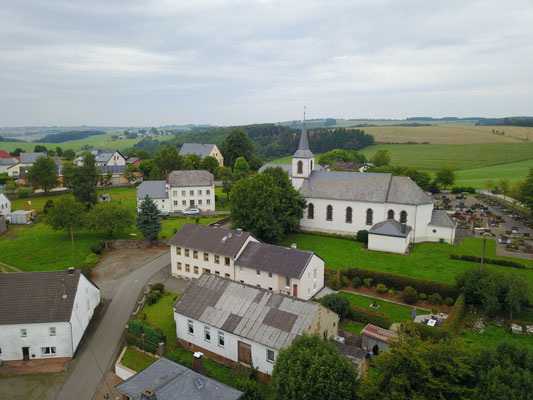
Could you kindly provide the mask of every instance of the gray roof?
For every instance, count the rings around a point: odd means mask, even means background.
[[[435,210],[435,208],[432,212],[432,216],[431,220],[429,224],[430,225],[449,228],[455,228],[456,226],[456,222],[451,219],[453,218],[450,218],[445,210]]]
[[[187,156],[191,154],[196,154],[202,158],[208,157],[216,144],[194,143],[184,143],[179,152],[180,155]]]
[[[108,174],[106,173],[111,172],[114,174],[124,174],[124,173],[126,166],[124,165],[110,165],[112,166],[104,165],[106,166],[102,166],[96,167],[100,170],[103,171],[103,174]]]
[[[58,322],[69,321],[70,319],[81,273],[80,270],[75,270],[72,276],[65,270],[60,271],[48,271],[17,273],[8,273],[0,274],[0,325],[31,323]],[[63,298],[65,292],[68,297]]]
[[[309,147],[307,133],[305,120],[304,120],[298,148],[296,152],[294,153],[293,157],[298,158],[314,158],[314,154],[311,152]]]
[[[309,178],[305,180],[300,190],[300,194],[307,199],[312,198],[366,202],[409,204],[432,204],[433,200],[427,196],[421,188],[408,177],[403,177],[393,176],[389,173],[367,173],[336,171],[312,171]]]
[[[209,171],[203,170],[181,170],[177,171],[172,171],[168,177],[168,181],[171,187],[177,187],[200,186],[210,186],[214,185],[214,176]]]
[[[91,153],[94,157],[96,162],[103,162],[107,163],[111,158],[115,152],[117,150],[107,149],[97,149],[99,150],[95,150],[91,151]]]
[[[290,164],[267,164],[269,163],[265,164],[259,168],[258,173],[260,173],[264,172],[265,169],[270,168],[275,168],[279,167],[283,169],[288,175],[290,178],[292,175],[292,165]]]
[[[0,165],[14,165],[18,163],[18,161],[12,158],[0,158]]]
[[[289,277],[300,278],[315,253],[306,251],[283,247],[264,243],[254,242],[249,242],[243,251],[235,261],[235,265],[261,270]]]
[[[277,350],[289,346],[296,337],[310,330],[313,320],[321,307],[318,303],[306,301],[210,274],[202,274],[200,278],[190,281],[182,294],[174,304],[175,312],[211,326]]]
[[[141,158],[137,157],[128,157],[126,160],[126,164],[132,164],[139,160]]]
[[[402,231],[402,224],[394,219],[389,219],[376,224],[368,231],[369,234],[373,234],[386,236],[401,237],[407,237],[412,229],[410,226],[405,225],[405,231]]]
[[[337,161],[328,166],[327,169],[330,170],[334,168],[341,168],[345,171],[353,172],[354,171],[359,171],[360,168],[366,166],[364,165],[368,165],[366,163],[346,162],[341,161]]]
[[[31,152],[29,153],[20,153],[20,163],[29,163],[33,164],[40,157],[45,157],[48,155],[44,152]]]
[[[169,197],[166,188],[166,183],[163,179],[158,181],[143,181],[137,188],[137,199],[144,199],[146,195],[153,199],[165,199]]]
[[[246,241],[250,237],[250,233],[242,231],[240,232],[233,230],[208,226],[187,223],[175,234],[169,242],[170,245],[199,250],[226,256],[235,257],[241,249]]]
[[[160,358],[148,367],[117,385],[115,389],[135,400],[141,399],[141,392],[146,389],[154,390],[157,400],[235,400],[242,397],[243,393],[215,380],[195,372],[188,368],[164,358]]]

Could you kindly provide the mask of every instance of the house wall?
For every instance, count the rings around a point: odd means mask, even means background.
[[[411,240],[412,230],[406,238],[389,236],[379,235],[369,233],[368,238],[368,249],[370,250],[386,252],[404,254],[407,250]]]
[[[220,151],[216,145],[214,145],[212,150],[210,154],[212,157],[216,158],[219,163],[220,166],[223,166],[223,163],[224,159]]]
[[[339,330],[338,329],[339,316],[334,312],[319,304],[318,310],[312,322],[310,327],[306,331],[307,333],[312,334],[316,333],[322,338],[328,339],[338,335]]]
[[[152,198],[152,199],[160,211],[164,211],[169,213],[172,212],[171,207],[171,203],[169,199],[168,198],[164,199],[158,199]],[[137,208],[139,209],[141,204],[144,199],[139,199],[138,197],[137,202]]]
[[[427,230],[427,241],[431,241],[438,242],[441,238],[445,240],[445,242],[453,244],[454,241],[456,228],[450,228],[432,225],[428,225]]]
[[[361,348],[364,350],[368,351],[372,351],[374,345],[377,344],[378,346],[379,352],[388,350],[390,345],[386,342],[381,341],[365,335],[362,335],[362,343]]]
[[[108,162],[104,165],[111,166],[121,166],[126,165],[126,161],[124,157],[118,152],[115,152]]]
[[[31,166],[34,164],[24,163],[20,163],[19,161],[19,163],[8,168],[7,172],[9,177],[18,178],[18,177],[20,174],[20,170],[22,167],[26,167]]]
[[[75,351],[94,313],[95,308],[100,304],[100,292],[82,273],[79,280],[79,281],[70,322],[72,329],[72,343],[74,351]]]
[[[171,212],[181,212],[192,207],[198,208],[202,211],[215,211],[215,189],[214,184],[207,186],[175,187],[170,187],[169,192]],[[191,201],[194,201],[194,205],[191,205]]]
[[[0,358],[4,361],[23,360],[23,347],[29,347],[29,353],[30,359],[56,358],[63,357],[73,357],[73,352],[71,332],[71,327],[69,322],[52,322],[48,323],[36,323],[5,325],[0,326]],[[55,347],[57,353],[53,354],[42,354],[42,347]],[[57,329],[55,335],[50,334],[50,327]],[[26,337],[21,337],[21,329],[26,329]]]
[[[11,213],[11,203],[9,199],[2,193],[0,193],[0,215],[6,215]]]

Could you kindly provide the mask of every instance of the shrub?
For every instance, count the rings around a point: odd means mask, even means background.
[[[143,327],[144,334],[146,335],[146,340],[147,340],[155,344],[157,344],[161,342],[165,342],[165,336],[160,329],[151,326],[144,323],[142,323]]]
[[[444,327],[453,331],[457,331],[461,320],[463,317],[465,310],[465,296],[461,293],[458,297],[448,316],[444,325]]]
[[[174,227],[173,229],[173,233],[176,234],[178,230],[177,227]]]
[[[183,356],[179,353],[175,352],[171,353],[166,353],[164,357],[172,361],[185,366],[189,368],[192,368],[193,364],[192,355],[192,353],[190,358],[185,357],[187,356]],[[191,353],[185,353],[188,355]]]
[[[406,286],[403,292],[403,296],[404,300],[408,303],[413,303],[417,301],[418,299],[418,294],[416,290],[412,287],[410,286]]]
[[[431,307],[431,313],[434,315],[438,314],[439,310],[437,307]]]
[[[85,263],[91,265],[91,266],[95,266],[98,262],[100,258],[98,255],[93,253],[89,253],[86,258],[85,261]]]
[[[394,288],[390,288],[388,291],[388,294],[393,295],[395,292]]]
[[[265,398],[263,394],[264,390],[260,383],[255,380],[242,378],[237,381],[236,388],[244,393],[243,400],[261,400]]]
[[[426,300],[428,296],[424,293],[420,293],[419,295],[419,299],[422,300]]]
[[[321,302],[323,306],[324,306],[336,313],[341,317],[345,317],[347,313],[349,306],[349,301],[346,297],[336,293],[332,293],[327,295],[323,297]]]
[[[428,300],[430,304],[434,305],[438,305],[442,304],[442,297],[437,293],[433,293],[432,295],[428,296]]]
[[[89,279],[93,268],[93,265],[84,263],[82,264],[80,264],[76,267],[80,269],[82,274],[84,274]]]
[[[358,322],[365,323],[369,323],[383,328],[388,329],[391,324],[390,317],[386,314],[373,310],[366,309],[361,307],[350,305],[347,314],[347,318]]]
[[[151,294],[155,294],[158,298],[160,298],[162,294],[161,293],[159,290],[152,290]]]
[[[137,346],[137,347],[141,348],[142,344],[142,339],[139,337],[130,332],[127,332],[125,336],[125,343],[129,345]]]
[[[129,330],[133,332],[135,335],[140,336],[143,332],[143,325],[144,325],[142,321],[135,319],[133,319],[128,322]]]
[[[49,199],[45,204],[43,208],[43,213],[46,215],[48,212],[50,208],[52,208],[54,203],[52,199]]]
[[[451,191],[453,195],[454,194],[459,194],[465,192],[471,194],[475,194],[476,192],[475,188],[471,187],[459,186],[454,186]]]
[[[517,262],[513,261],[504,260],[496,259],[489,259],[485,258],[483,263],[496,265],[522,269],[526,268],[526,266]],[[450,259],[457,260],[479,263],[481,262],[481,257],[474,256],[470,255],[464,255],[450,254]]]
[[[164,284],[160,282],[159,282],[152,284],[152,291],[160,291],[162,294],[164,290]]]
[[[364,284],[367,288],[371,288],[372,287],[373,279],[371,278],[367,278],[363,279]]]
[[[335,290],[339,290],[341,287],[341,282],[338,276],[334,275],[329,279],[328,284],[328,285],[331,289]]]
[[[154,293],[150,293],[147,298],[147,304],[150,306],[156,303],[157,303],[159,297],[158,295]]]
[[[24,198],[28,198],[30,194],[34,192],[34,190],[30,189],[23,189],[18,192],[18,198],[20,199]]]
[[[382,294],[387,293],[388,289],[384,284],[378,284],[376,288],[377,292]]]
[[[426,340],[429,338],[434,338],[432,339],[440,340],[445,338],[449,336],[449,332],[445,329],[437,327],[433,327],[418,323],[415,323],[411,321],[403,321],[403,325],[412,329],[416,330],[419,334],[421,339]]]
[[[448,306],[453,306],[454,304],[454,299],[450,297],[449,297],[445,299],[445,304]]]
[[[362,284],[362,282],[360,278],[358,277],[354,277],[352,283],[354,288],[359,288]]]
[[[350,280],[345,276],[341,276],[341,280],[342,286],[349,286],[350,282]]]
[[[158,346],[152,344],[145,341],[144,347],[143,351],[144,350],[153,354],[156,354],[157,348]]]
[[[368,231],[366,230],[359,230],[357,233],[356,239],[358,242],[365,243],[365,244],[368,243]]]
[[[102,244],[100,243],[98,243],[91,246],[91,252],[98,255],[101,255],[104,250],[104,248]]]

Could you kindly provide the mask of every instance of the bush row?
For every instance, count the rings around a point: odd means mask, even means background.
[[[432,339],[440,340],[446,338],[450,336],[450,332],[448,330],[437,327],[433,327],[419,323],[415,323],[415,322],[406,320],[401,323],[407,328],[410,328],[418,332],[421,339],[426,340],[429,338],[434,338]]]
[[[160,329],[152,327],[153,326],[148,325],[142,321],[137,319],[129,320],[129,330],[134,334],[140,337],[144,333],[146,336],[146,340],[155,344],[162,342],[166,342],[166,338]]]
[[[444,325],[444,328],[448,329],[454,332],[457,332],[465,311],[465,297],[462,292],[458,297],[453,307],[452,308]]]
[[[342,269],[338,270],[340,276],[339,283],[343,276],[352,281],[357,277],[362,280],[367,279],[373,279],[373,283],[380,283],[385,285],[389,288],[403,289],[408,286],[413,287],[417,292],[432,293],[438,293],[442,298],[450,297],[455,298],[457,295],[457,289],[452,285],[445,283],[432,281],[419,278],[410,277],[375,271],[357,268],[352,268],[347,270]],[[327,282],[331,282],[335,278],[330,278]]]
[[[504,266],[523,269],[527,268],[526,266],[517,262],[499,259],[489,259],[485,258],[483,263]],[[454,260],[459,260],[472,262],[481,263],[481,257],[474,256],[470,255],[464,255],[450,254],[450,258]]]
[[[348,240],[353,241],[357,241],[357,237],[353,235],[343,235],[339,234],[322,232],[316,231],[303,231],[298,232],[307,235],[322,237],[326,237],[338,239]]]
[[[364,323],[368,323],[387,329],[390,327],[391,323],[389,315],[373,310],[363,308],[356,306],[350,305],[346,313],[346,317],[354,321]]]
[[[476,192],[475,188],[471,187],[461,186],[454,186],[451,191],[453,195],[454,194],[459,194],[464,192],[472,194],[475,194]]]

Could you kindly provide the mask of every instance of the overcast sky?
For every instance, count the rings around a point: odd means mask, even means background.
[[[501,116],[533,114],[533,0],[432,1],[424,0],[225,1],[221,0],[63,0],[7,0],[0,3],[0,126],[59,125],[103,125],[142,126],[196,123],[225,125],[300,119],[304,104],[308,110],[308,118],[403,118],[411,116]]]

